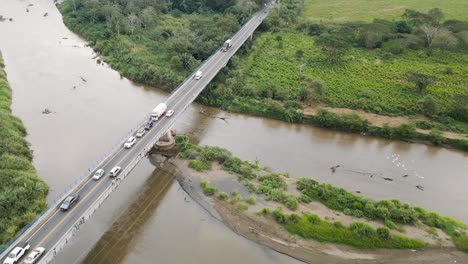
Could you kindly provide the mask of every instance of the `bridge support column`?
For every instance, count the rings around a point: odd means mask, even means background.
[[[170,129],[166,134],[159,139],[148,153],[150,161],[153,165],[159,168],[163,167],[168,159],[172,157],[176,156],[179,150],[179,147],[174,147],[176,146],[175,137],[174,139],[175,134],[174,130]]]

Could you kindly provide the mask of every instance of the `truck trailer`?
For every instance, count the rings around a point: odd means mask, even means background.
[[[151,113],[151,119],[155,121],[156,121],[165,113],[167,109],[167,105],[164,103],[160,103],[155,107]]]
[[[232,47],[232,39],[229,39],[225,41],[221,50],[224,52],[228,50],[228,49]]]

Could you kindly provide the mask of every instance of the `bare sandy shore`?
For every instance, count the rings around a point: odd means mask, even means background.
[[[329,263],[333,264],[350,263],[403,263],[429,264],[450,263],[468,263],[468,254],[458,251],[446,237],[438,238],[437,242],[431,240],[430,236],[418,233],[409,229],[410,234],[434,246],[421,250],[395,250],[385,249],[367,250],[357,249],[343,245],[319,242],[314,240],[304,239],[291,234],[273,220],[267,217],[254,215],[254,212],[265,206],[265,202],[257,195],[257,205],[244,212],[239,211],[237,206],[204,195],[199,183],[203,180],[207,180],[220,191],[229,193],[232,189],[236,189],[245,197],[249,195],[247,189],[237,181],[237,176],[221,170],[218,166],[213,166],[212,170],[200,173],[187,167],[188,160],[173,158],[170,163],[178,168],[177,179],[182,188],[199,204],[209,212],[214,217],[221,221],[235,233],[277,251],[307,263]],[[314,213],[322,216],[327,214],[327,208],[323,206],[317,206],[312,205]],[[299,212],[303,210],[308,208],[299,208]],[[404,235],[409,235],[407,230]],[[347,219],[338,219],[342,221]]]

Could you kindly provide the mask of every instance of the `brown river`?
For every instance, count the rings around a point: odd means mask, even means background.
[[[6,69],[13,92],[13,113],[22,119],[29,133],[27,138],[34,152],[34,165],[50,187],[49,202],[55,198],[117,143],[158,103],[164,100],[168,94],[159,90],[132,83],[107,66],[97,64],[92,49],[85,46],[86,42],[68,30],[51,0],[0,0],[0,15],[14,20],[0,22],[0,46],[6,65]],[[262,165],[296,176],[310,177],[331,183],[376,199],[396,198],[468,222],[468,153],[417,144],[410,144],[330,131],[303,125],[299,125],[208,109],[213,115],[227,117],[226,121],[200,114],[200,110],[207,108],[194,103],[175,125],[177,132],[187,134],[201,144],[216,145],[227,148],[239,157],[252,161],[258,159]],[[56,263],[253,263],[298,263],[298,261],[238,236],[212,217],[185,194],[171,176],[171,172],[157,171],[146,159],[138,165],[131,176],[80,231],[74,240],[56,259]],[[329,167],[341,165],[333,175]],[[46,107],[52,114],[41,114]],[[384,177],[394,179],[387,182]]]

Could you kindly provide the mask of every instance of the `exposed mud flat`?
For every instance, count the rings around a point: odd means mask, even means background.
[[[468,263],[468,255],[456,249],[449,243],[443,243],[443,247],[430,247],[423,250],[411,250],[407,249],[399,250],[384,249],[368,250],[358,250],[349,246],[327,243],[323,243],[313,240],[306,240],[287,232],[284,228],[268,217],[258,216],[250,212],[242,212],[238,210],[237,206],[229,204],[228,202],[205,196],[200,186],[200,181],[209,180],[212,185],[218,187],[224,186],[223,190],[237,189],[243,195],[248,194],[247,190],[241,183],[237,182],[236,176],[220,169],[216,166],[210,171],[199,173],[187,167],[188,160],[175,158],[171,160],[171,164],[175,165],[178,169],[176,177],[183,189],[214,217],[221,221],[234,232],[250,240],[307,263],[331,263],[335,264],[348,263],[422,263],[426,264],[453,263]],[[263,202],[259,200],[259,205]],[[313,212],[319,214],[321,212]]]

